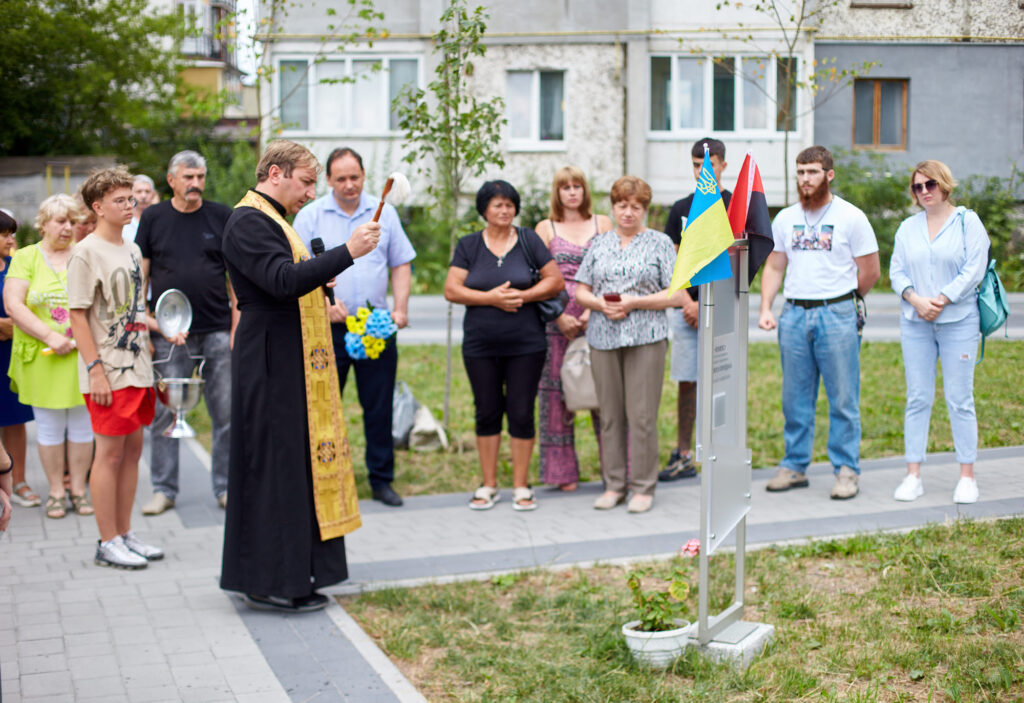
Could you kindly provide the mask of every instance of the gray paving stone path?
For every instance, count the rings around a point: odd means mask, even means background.
[[[218,589],[223,516],[212,497],[205,453],[195,444],[182,444],[181,493],[175,510],[149,518],[137,511],[150,495],[147,464],[142,466],[133,525],[142,536],[165,546],[167,558],[140,572],[123,572],[94,566],[95,520],[71,514],[62,520],[47,520],[40,508],[16,508],[11,528],[0,540],[0,695],[5,703],[25,701],[353,701],[380,702],[425,700],[337,603],[319,613],[286,617],[254,612]],[[539,510],[520,514],[511,508],[511,490],[491,512],[467,510],[468,494],[408,498],[401,510],[363,501],[364,527],[346,539],[352,578],[328,591],[339,595],[383,587],[476,578],[503,571],[665,557],[698,532],[699,493],[697,480],[659,485],[653,512],[631,516],[622,509],[599,513],[590,507],[601,486],[589,483],[572,495],[538,488]],[[964,517],[989,517],[1024,514],[1024,447],[984,450],[977,465],[982,499],[973,506],[955,506],[950,502],[958,471],[952,455],[933,456],[925,466],[925,496],[911,504],[894,503],[890,494],[905,472],[900,458],[864,461],[861,496],[846,502],[830,501],[831,467],[811,467],[811,488],[771,495],[762,490],[770,471],[756,471],[747,538],[751,546],[880,530],[897,530]],[[28,479],[35,489],[46,493],[34,443],[29,444]]]

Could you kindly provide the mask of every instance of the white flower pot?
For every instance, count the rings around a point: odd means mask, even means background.
[[[688,620],[674,619],[678,627],[672,630],[653,632],[640,631],[633,628],[640,626],[641,620],[635,620],[627,623],[621,628],[629,648],[634,657],[639,663],[656,668],[665,668],[672,664],[685,650],[689,643],[692,627]]]

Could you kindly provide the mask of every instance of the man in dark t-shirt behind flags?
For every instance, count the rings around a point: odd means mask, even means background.
[[[678,383],[677,410],[678,414],[677,447],[673,451],[665,469],[659,473],[659,481],[672,481],[697,475],[691,450],[696,408],[698,293],[697,286],[686,290],[688,297],[682,308],[668,308],[668,314],[672,337],[672,346],[670,366],[670,379]],[[727,164],[725,160],[725,146],[720,140],[705,138],[694,143],[691,152],[694,176],[698,180],[704,157],[704,145],[707,144],[713,171],[720,190],[724,206],[728,208],[731,197],[731,192],[721,188],[720,181]],[[678,252],[683,231],[694,197],[693,193],[678,201],[672,206],[664,231],[672,240]]]
[[[196,151],[182,151],[171,158],[167,178],[174,195],[171,199],[149,207],[142,214],[136,240],[143,255],[143,268],[152,285],[152,306],[167,289],[178,288],[188,297],[193,311],[193,320],[189,331],[172,338],[164,338],[155,323],[151,322],[155,369],[163,377],[191,377],[194,365],[190,356],[203,355],[204,396],[212,425],[211,469],[213,492],[220,507],[226,507],[227,493],[228,455],[230,443],[230,339],[239,316],[221,250],[223,229],[233,210],[225,205],[203,200],[206,172],[205,159]],[[141,512],[153,516],[173,507],[178,493],[179,441],[161,436],[172,421],[172,412],[159,404],[151,430],[151,470],[154,493]]]

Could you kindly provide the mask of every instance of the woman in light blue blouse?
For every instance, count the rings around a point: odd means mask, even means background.
[[[651,188],[639,178],[627,175],[615,181],[610,192],[615,229],[594,236],[576,274],[576,301],[592,312],[585,334],[592,351],[591,362],[601,414],[601,453],[605,492],[594,502],[595,509],[608,510],[625,501],[627,491],[633,492],[626,509],[637,514],[651,510],[659,467],[657,417],[662,387],[669,329],[666,308],[682,305],[682,293],[668,294],[676,254],[669,236],[646,227],[647,210],[651,199]]]
[[[908,474],[894,492],[896,501],[913,501],[924,493],[920,470],[925,457],[931,411],[934,399],[937,359],[942,361],[945,396],[957,458],[962,472],[953,494],[954,503],[976,503],[979,493],[974,473],[978,441],[973,389],[973,376],[980,335],[977,289],[987,265],[989,238],[976,212],[952,205],[950,198],[956,183],[949,168],[940,161],[928,160],[916,165],[911,178],[911,196],[924,210],[904,220],[897,231],[890,267],[891,287],[902,297],[901,338],[907,389],[904,435]]]

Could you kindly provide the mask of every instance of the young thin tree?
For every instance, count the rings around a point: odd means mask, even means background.
[[[768,93],[763,82],[747,80],[745,87],[752,86],[761,91],[777,110],[777,128],[783,132],[784,168],[784,197],[786,206],[790,203],[789,154],[790,132],[795,129],[798,117],[808,114],[854,81],[857,77],[867,74],[878,62],[863,62],[844,69],[837,68],[835,58],[815,59],[809,72],[800,69],[800,55],[798,51],[802,36],[817,27],[826,13],[838,4],[838,0],[761,0],[745,6],[767,18],[780,34],[782,40],[765,47],[763,36],[756,39],[753,32],[741,33],[722,32],[722,38],[741,41],[756,48],[758,52],[776,59],[778,65],[776,90],[774,95]],[[713,59],[717,65],[728,70],[741,79],[746,79],[742,72],[731,62],[718,57]],[[798,110],[797,97],[799,91],[809,92],[812,104],[803,110]],[[745,3],[732,0],[723,0],[715,5],[720,10],[726,7],[741,8]],[[697,49],[690,49],[694,53],[704,53]]]
[[[480,5],[470,12],[464,0],[449,0],[441,17],[441,28],[433,37],[434,51],[439,58],[434,80],[429,83],[426,92],[420,89],[405,89],[396,99],[394,105],[409,146],[404,160],[416,164],[429,183],[427,192],[435,201],[439,219],[449,230],[450,257],[454,252],[458,231],[461,194],[469,178],[481,175],[489,165],[505,166],[499,147],[504,119],[504,102],[499,98],[480,99],[469,90],[474,58],[485,56],[486,47],[482,43],[487,16]],[[443,423],[448,428],[452,371],[452,303],[448,304],[446,341],[447,349]]]

